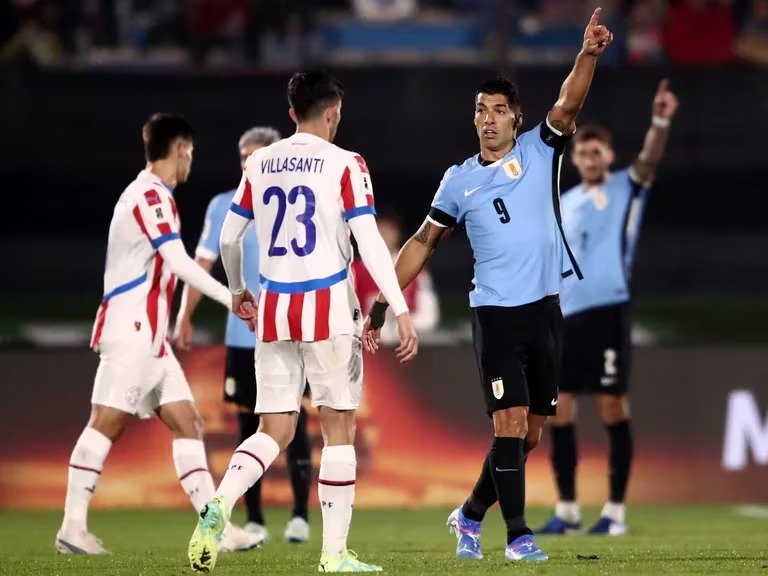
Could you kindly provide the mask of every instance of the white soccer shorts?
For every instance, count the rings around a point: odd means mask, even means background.
[[[325,406],[338,410],[354,410],[359,407],[362,388],[363,370],[361,340],[354,335],[338,335],[329,339],[315,342],[283,341],[259,342],[256,348],[255,363],[257,390],[256,413],[298,412],[305,387],[309,383],[314,407]]]
[[[100,363],[96,373],[91,401],[95,404],[105,405],[144,418],[152,417],[159,406],[178,401],[195,401],[183,371],[170,346],[165,346],[166,354],[158,358],[152,354],[149,341],[144,345],[139,345],[135,342],[114,342],[102,342],[99,347]]]

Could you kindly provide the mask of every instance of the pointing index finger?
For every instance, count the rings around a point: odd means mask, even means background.
[[[599,23],[599,21],[602,9],[599,7],[597,8],[596,8],[591,18],[588,26],[590,27],[595,26]]]

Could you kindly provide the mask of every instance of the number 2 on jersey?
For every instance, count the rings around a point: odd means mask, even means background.
[[[277,238],[285,218],[287,203],[296,204],[301,195],[304,201],[304,212],[296,216],[296,221],[303,225],[305,229],[305,244],[301,247],[295,237],[290,243],[292,251],[298,256],[303,257],[313,252],[316,245],[316,227],[312,219],[315,213],[315,196],[312,190],[305,186],[297,186],[291,189],[287,195],[282,188],[274,186],[269,188],[264,192],[263,199],[264,205],[269,205],[273,198],[277,198],[277,212],[275,221],[272,228],[271,237],[268,253],[270,257],[287,255],[288,249],[284,246],[276,246]]]

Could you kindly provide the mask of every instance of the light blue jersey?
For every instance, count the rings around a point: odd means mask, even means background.
[[[451,167],[445,174],[433,201],[429,218],[438,225],[452,227],[463,223],[475,258],[473,289],[470,293],[470,306],[520,306],[559,292],[562,279],[575,273],[580,279],[581,274],[564,238],[560,223],[559,196],[559,168],[567,138],[543,123],[518,136],[515,146],[504,158],[485,166],[477,154],[460,165]]]
[[[641,218],[649,189],[634,180],[629,169],[610,174],[601,186],[586,187],[581,183],[563,195],[561,204],[563,225],[566,238],[580,264],[585,276],[585,281],[563,285],[561,296],[561,308],[565,316],[593,308],[626,302],[630,299],[629,280]]]
[[[219,239],[224,221],[235,194],[234,190],[214,196],[207,208],[203,230],[195,252],[196,256],[215,261],[219,258]],[[259,255],[256,232],[252,223],[243,238],[243,273],[247,286],[259,286]],[[246,348],[254,348],[256,344],[256,334],[250,331],[246,323],[230,312],[227,321],[225,340],[225,345],[229,347]]]

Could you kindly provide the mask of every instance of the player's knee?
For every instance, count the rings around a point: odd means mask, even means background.
[[[88,427],[93,428],[108,438],[114,443],[121,435],[125,427],[127,414],[119,410],[102,406],[94,405],[88,422]]]
[[[495,435],[499,437],[507,437],[526,438],[528,431],[528,424],[527,420],[528,412],[528,407],[513,407],[493,412],[493,418]]]
[[[629,409],[627,400],[625,396],[601,395],[598,400],[600,416],[604,424],[611,425],[629,418]]]

